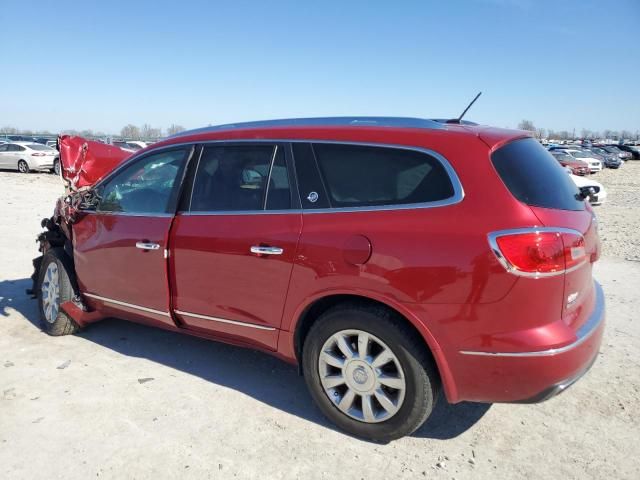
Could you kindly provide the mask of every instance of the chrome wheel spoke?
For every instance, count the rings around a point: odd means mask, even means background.
[[[325,388],[330,389],[345,384],[345,380],[341,373],[340,375],[335,375],[327,376],[322,379],[322,382]]]
[[[395,413],[398,409],[394,403],[382,389],[375,389],[377,390],[373,393],[380,404],[387,412],[391,414]]]
[[[372,395],[362,395],[362,409],[363,417],[366,422],[374,422],[376,418],[373,410],[372,399]]]
[[[379,368],[394,360],[395,360],[395,356],[388,350],[386,349],[381,352],[372,360],[371,365],[375,368]]]
[[[339,403],[338,402],[338,407],[343,411],[347,412],[352,406],[355,399],[355,394],[354,390],[348,389],[342,397]]]
[[[383,375],[379,375],[378,379],[381,384],[394,389],[400,389],[404,388],[405,383],[403,378],[393,377]]]
[[[333,367],[341,369],[342,368],[344,364],[344,360],[341,358],[336,357],[336,356],[329,352],[324,351],[326,352],[322,352],[321,356],[321,360],[325,362],[327,364]]]
[[[364,332],[360,332],[358,336],[358,356],[362,359],[366,358],[368,353],[369,337],[368,333]]]
[[[338,335],[336,339],[337,345],[340,350],[347,360],[353,358],[354,354],[352,349],[344,335]]]

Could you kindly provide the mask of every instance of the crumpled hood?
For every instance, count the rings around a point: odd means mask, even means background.
[[[58,139],[62,177],[67,181],[70,190],[76,190],[93,185],[120,164],[133,154],[114,146],[76,136],[62,135]]]

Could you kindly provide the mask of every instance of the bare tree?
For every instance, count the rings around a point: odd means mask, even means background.
[[[151,127],[149,124],[145,124],[141,127],[140,132],[141,138],[146,139],[157,139],[161,137],[162,133],[161,129]]]
[[[542,139],[546,137],[546,130],[543,128],[540,128],[536,129],[536,137],[541,140]]]
[[[138,127],[132,124],[127,125],[121,129],[121,136],[126,139],[132,139],[136,140],[140,138],[140,132]]]
[[[181,125],[172,124],[167,130],[167,135],[170,136],[176,134],[185,130]]]
[[[532,132],[536,133],[536,129],[532,121],[528,120],[522,120],[518,125],[518,129]]]

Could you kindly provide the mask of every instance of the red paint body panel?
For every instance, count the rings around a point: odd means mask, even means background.
[[[524,132],[449,124],[440,130],[372,127],[278,127],[213,131],[183,135],[153,145],[148,151],[168,145],[223,140],[325,140],[411,146],[435,151],[450,161],[464,189],[464,199],[457,204],[433,208],[319,213],[293,211],[289,214],[231,215],[176,215],[170,230],[171,218],[152,219],[88,214],[73,227],[76,267],[82,291],[172,313],[178,325],[169,317],[160,317],[88,299],[91,306],[110,314],[196,335],[267,350],[289,362],[296,363],[295,331],[301,317],[315,301],[333,295],[358,295],[386,304],[411,322],[434,354],[448,400],[517,401],[536,395],[549,386],[575,375],[596,356],[603,326],[578,348],[559,355],[530,358],[471,356],[460,351],[517,353],[540,351],[569,345],[596,307],[590,263],[570,273],[547,278],[526,278],[507,272],[490,249],[487,234],[506,229],[547,226],[571,228],[584,234],[591,261],[597,260],[599,245],[591,211],[571,212],[532,208],[516,200],[496,173],[489,158],[490,152],[510,141],[528,136]],[[285,254],[275,257],[259,257],[249,253],[251,245],[282,246]],[[169,249],[169,260],[163,260],[162,251],[142,252],[133,246],[137,240],[154,241]],[[192,317],[178,311],[265,327],[271,330]],[[567,295],[576,289],[578,301],[567,307]]]
[[[172,304],[176,310],[279,329],[293,263],[302,226],[301,213],[287,214],[237,215],[178,215],[173,226],[170,254],[173,290]],[[181,322],[186,326],[229,336],[237,336],[247,341],[275,350],[277,345],[277,330],[270,331],[179,315]],[[275,256],[258,256],[250,252],[251,246],[279,246],[285,253]]]
[[[58,140],[62,177],[68,181],[74,190],[94,184],[119,165],[126,159],[131,156],[131,152],[126,152],[118,147],[74,136],[62,135]]]
[[[168,284],[164,254],[166,239],[172,219],[170,216],[151,217],[90,213],[81,217],[73,226],[74,236],[74,261],[80,287],[83,292],[163,312],[169,312]],[[145,251],[135,247],[138,241],[158,243],[160,249]],[[173,325],[173,322],[169,316],[164,317],[149,313],[150,318]],[[140,314],[140,311],[120,307],[124,312]],[[87,301],[92,307],[96,301],[87,297]]]

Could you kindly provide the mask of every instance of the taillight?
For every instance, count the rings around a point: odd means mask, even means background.
[[[32,156],[45,156],[45,154],[40,152],[35,152],[37,153],[32,153]]]
[[[534,277],[557,275],[578,267],[587,261],[584,237],[579,233],[564,229],[542,228],[537,229],[533,228],[508,231],[496,232],[489,235],[489,241],[494,252],[500,261],[507,270],[515,274]]]

